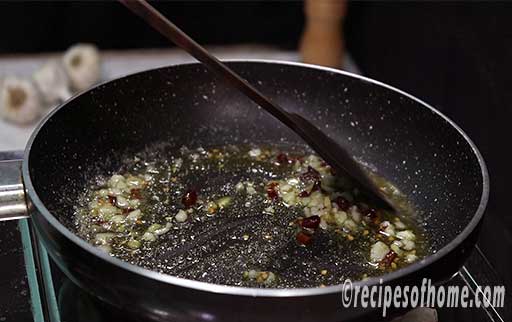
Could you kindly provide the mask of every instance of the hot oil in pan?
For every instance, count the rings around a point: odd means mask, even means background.
[[[176,276],[218,284],[258,287],[293,288],[340,284],[345,278],[358,279],[381,274],[400,268],[426,255],[426,243],[412,213],[399,216],[371,207],[361,193],[346,180],[333,177],[330,169],[321,159],[300,149],[271,146],[226,146],[218,148],[181,149],[170,152],[165,149],[147,151],[127,161],[118,174],[100,179],[85,193],[82,205],[77,211],[77,230],[82,237],[115,256],[139,266]],[[385,189],[394,190],[392,186],[383,182]]]

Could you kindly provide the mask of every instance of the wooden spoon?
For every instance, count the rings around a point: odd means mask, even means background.
[[[343,173],[352,178],[362,186],[366,188],[370,194],[389,208],[396,209],[391,198],[385,195],[361,166],[345,149],[309,121],[298,114],[286,111],[266,97],[245,80],[211,54],[170,21],[146,1],[142,0],[118,0],[164,36],[183,49],[244,94],[295,132],[334,169],[337,174]]]

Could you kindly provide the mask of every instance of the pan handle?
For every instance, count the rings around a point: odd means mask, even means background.
[[[25,197],[25,191],[23,181],[22,182],[21,170],[22,158],[5,160],[5,156],[17,157],[21,154],[16,152],[11,155],[11,153],[4,153],[4,158],[0,157],[0,221],[17,219],[29,217],[27,205]]]

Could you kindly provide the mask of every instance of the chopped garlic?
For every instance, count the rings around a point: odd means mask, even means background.
[[[153,224],[147,228],[147,231],[153,233],[163,227],[161,226],[163,225],[156,223],[154,224]]]
[[[324,207],[328,209],[329,210],[330,210],[332,206],[330,198],[327,196],[325,196],[324,199],[324,204],[323,202]]]
[[[266,207],[264,210],[264,213],[270,214],[274,214],[275,211],[273,207],[272,206],[268,206],[270,207]]]
[[[400,232],[396,233],[397,238],[404,240],[413,240],[415,239],[415,235],[414,234],[411,230],[404,230],[402,231],[398,231]]]
[[[362,220],[361,219],[362,216],[357,207],[358,206],[352,206],[351,208],[350,206],[349,212],[353,220],[358,223]]]
[[[95,242],[99,243],[100,245],[104,245],[110,243],[110,242],[115,236],[115,234],[113,233],[97,233],[95,237]]]
[[[388,221],[383,221],[380,225],[381,233],[382,231],[385,235],[393,237],[395,236],[395,228],[393,224],[392,224]]]
[[[379,241],[372,245],[370,252],[370,258],[372,262],[379,262],[386,256],[390,249],[389,248],[386,244],[380,241]]]
[[[158,229],[154,231],[154,234],[158,236],[162,235],[166,233],[171,229],[172,225],[171,223],[166,223],[166,225],[162,228]]]
[[[281,195],[284,203],[289,206],[295,205],[297,203],[297,199],[295,195],[296,194],[290,193],[285,193]]]
[[[121,208],[127,208],[129,205],[128,200],[125,198],[121,196],[118,196],[116,199],[116,205]]]
[[[409,263],[411,263],[417,260],[419,258],[414,254],[410,254],[406,255],[406,261]]]
[[[120,182],[124,182],[125,180],[124,176],[116,174],[115,174],[111,176],[111,177],[108,181],[108,186],[112,188],[116,187],[116,185]]]
[[[293,187],[291,185],[287,184],[282,184],[284,185],[279,185],[279,190],[283,192],[287,192],[291,190]]]
[[[406,239],[403,239],[402,242],[403,242],[403,246],[402,248],[406,250],[413,250],[415,248],[415,244],[414,241]]]
[[[216,204],[222,209],[228,206],[231,202],[232,198],[228,196],[221,198],[216,201]]]
[[[247,182],[246,185],[246,191],[249,195],[253,195],[257,193],[255,189],[254,188],[253,183],[249,182]]]
[[[121,215],[116,215],[111,218],[110,219],[111,222],[116,223],[120,223],[124,222],[125,218],[125,216]]]
[[[186,212],[183,210],[179,210],[175,217],[175,220],[178,222],[182,223],[186,221],[188,217]]]
[[[235,187],[236,191],[240,192],[244,190],[245,186],[244,186],[243,182],[240,182],[236,184]]]
[[[100,215],[103,219],[108,220],[113,216],[118,213],[120,212],[120,210],[109,203],[104,203],[98,210]]]
[[[349,219],[347,220],[345,220],[343,224],[344,227],[352,231],[355,231],[357,229],[357,225],[353,220]]]
[[[400,256],[403,254],[403,251],[397,243],[393,242],[390,247],[392,251],[396,253],[399,257]]]
[[[150,232],[147,232],[143,234],[142,239],[142,240],[149,241],[151,242],[156,240],[156,238],[154,234]]]
[[[118,196],[123,194],[123,193],[120,189],[116,188],[111,188],[109,189],[108,190],[108,195],[111,196]]]
[[[109,191],[107,190],[109,189],[102,189],[97,192],[97,193],[99,196],[104,197],[108,196]]]
[[[263,283],[263,284],[267,285],[271,285],[276,279],[276,277],[274,273],[272,272],[268,272],[268,273],[267,277]]]
[[[249,152],[249,155],[252,157],[257,157],[261,155],[261,149],[257,148],[253,149],[252,148]]]
[[[136,240],[129,240],[126,245],[130,248],[132,249],[136,249],[140,248],[141,244],[140,241]]]
[[[347,214],[343,211],[338,211],[334,213],[334,220],[336,224],[338,227],[342,227],[343,223],[345,222],[347,218]]]
[[[128,199],[129,207],[129,208],[133,208],[134,209],[139,207],[140,205],[140,201],[137,199],[130,199],[129,201]]]
[[[406,226],[402,221],[398,220],[396,220],[395,223],[394,222],[396,228],[402,230],[406,228]]]
[[[131,221],[135,221],[141,218],[142,216],[142,212],[138,209],[131,212],[127,215],[127,220]]]
[[[139,189],[143,187],[144,181],[142,178],[134,176],[130,176],[126,178],[126,183],[130,188]]]

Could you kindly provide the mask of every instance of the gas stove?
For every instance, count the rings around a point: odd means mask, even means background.
[[[16,222],[0,223],[0,243],[8,243],[12,246],[9,254],[0,254],[2,273],[0,283],[2,290],[0,297],[1,305],[9,304],[9,307],[0,307],[0,321],[70,322],[86,322],[121,321],[129,322],[142,320],[105,303],[76,286],[57,266],[48,255],[44,247],[39,241],[32,228],[29,220],[23,219]],[[461,270],[450,279],[446,284],[457,286],[468,286],[474,293],[479,285],[496,285],[501,284],[498,276],[479,248],[477,247]],[[497,308],[490,306],[486,308],[445,308],[437,309],[438,321],[487,321],[491,322],[507,321],[506,317],[510,315],[510,308]],[[504,303],[510,303],[510,299],[506,298]],[[407,322],[415,322],[408,319]],[[382,321],[392,321],[388,319]]]

